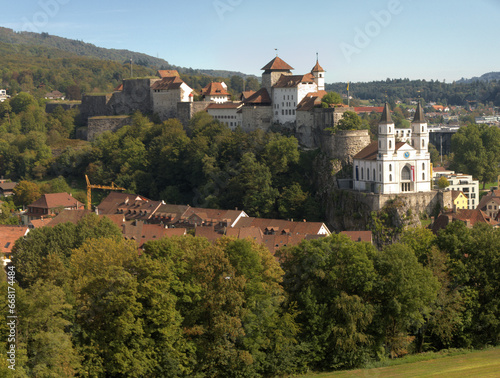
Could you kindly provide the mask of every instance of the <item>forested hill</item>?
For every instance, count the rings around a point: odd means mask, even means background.
[[[92,44],[81,41],[50,35],[48,33],[16,32],[11,29],[0,27],[0,42],[16,45],[24,45],[54,48],[81,56],[91,57],[101,59],[115,61],[121,63],[127,63],[132,59],[135,64],[150,68],[155,70],[160,69],[175,69],[184,74],[203,74],[212,76],[229,77],[235,75],[243,77],[249,76],[240,72],[220,70],[206,69],[196,69],[177,66],[171,64],[166,60],[158,58],[142,53],[121,49],[110,49],[98,47]]]
[[[484,81],[488,82],[493,80],[500,81],[500,72],[490,72],[485,74],[484,74],[479,77],[475,77],[468,79],[463,78],[457,81],[457,83],[471,83],[477,81]]]
[[[410,99],[414,100],[420,98],[424,99],[427,102],[436,102],[445,105],[465,105],[476,102],[485,104],[492,103],[497,106],[500,106],[500,81],[476,81],[469,83],[461,83],[457,82],[449,83],[431,80],[388,79],[384,81],[379,81],[355,83],[350,83],[350,95],[357,99],[366,100],[374,100],[379,103],[384,101],[393,102],[398,100],[405,101]],[[326,90],[333,91],[343,94],[347,94],[346,87],[347,83],[326,84]]]

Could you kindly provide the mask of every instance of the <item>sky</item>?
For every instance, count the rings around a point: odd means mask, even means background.
[[[327,0],[306,1],[236,0],[164,0],[160,1],[102,0],[25,0],[18,2],[4,2],[0,16],[0,26],[11,28],[17,31],[35,31],[88,42],[100,47],[132,50],[159,57],[174,65],[195,68],[238,71],[261,76],[261,68],[277,55],[294,68],[293,74],[306,74],[315,65],[317,53],[320,65],[326,70],[326,82],[361,82],[401,78],[435,80],[450,82],[500,70],[500,0],[353,0],[349,1]]]

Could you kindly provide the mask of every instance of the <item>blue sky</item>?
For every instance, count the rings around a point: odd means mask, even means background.
[[[21,2],[5,2],[0,15],[0,26],[9,27],[17,31],[26,30],[42,32],[92,43],[100,47],[126,49],[160,57],[176,65],[197,68],[225,69],[260,75],[260,69],[274,57],[276,47],[280,57],[295,68],[294,73],[301,74],[311,71],[318,52],[320,64],[327,71],[326,82],[335,82],[384,80],[388,78],[432,79],[449,82],[500,70],[500,0],[362,0],[340,1],[335,0],[297,1],[232,0],[136,1],[25,0]]]

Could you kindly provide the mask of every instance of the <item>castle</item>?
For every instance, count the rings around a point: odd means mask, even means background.
[[[161,120],[177,118],[185,125],[196,112],[205,111],[234,130],[239,127],[248,132],[260,129],[267,131],[274,125],[286,128],[296,136],[302,146],[309,148],[319,148],[324,141],[325,129],[334,126],[346,110],[354,110],[341,104],[326,109],[320,107],[322,98],[325,94],[325,71],[317,60],[311,72],[301,75],[293,75],[291,66],[277,56],[262,68],[262,88],[255,92],[243,92],[240,101],[231,102],[225,83],[211,83],[201,90],[202,101],[194,101],[194,91],[183,81],[176,70],[159,70],[155,78],[140,78],[126,79],[113,93],[84,95],[82,99],[81,112],[84,118],[88,119],[88,131],[87,138],[91,140],[100,133],[106,130],[114,131],[128,122],[122,117],[138,110],[144,113],[156,114]]]

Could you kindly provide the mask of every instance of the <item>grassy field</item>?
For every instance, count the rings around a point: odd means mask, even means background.
[[[448,377],[500,377],[500,347],[483,351],[466,352],[462,354],[442,357],[435,353],[429,355],[430,359],[423,361],[370,369],[363,369],[332,373],[313,374],[302,376],[300,378],[320,378],[365,377],[379,378],[386,377]],[[421,357],[425,358],[425,354]]]

